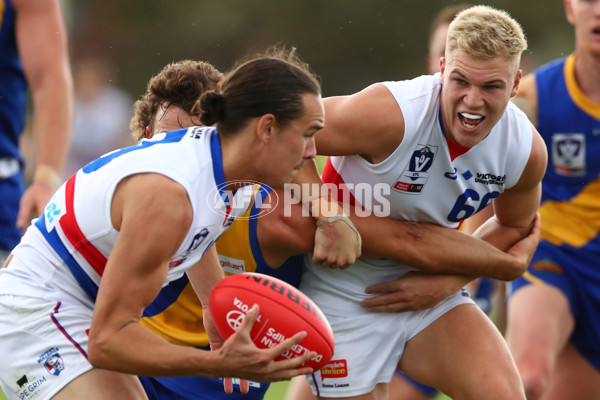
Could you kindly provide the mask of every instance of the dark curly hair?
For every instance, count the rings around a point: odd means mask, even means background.
[[[208,63],[200,61],[183,60],[169,64],[149,81],[146,92],[133,106],[134,113],[130,125],[132,135],[137,142],[145,136],[146,127],[153,131],[156,114],[162,104],[165,109],[172,105],[177,106],[193,117],[198,117],[198,124],[200,124],[198,108],[193,107],[204,92],[217,90],[223,75],[215,67]]]

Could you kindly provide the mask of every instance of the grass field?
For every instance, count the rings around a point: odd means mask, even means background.
[[[278,382],[272,384],[267,392],[266,397],[265,395],[265,400],[284,400],[288,388],[289,382]],[[450,400],[449,398],[443,395],[439,395],[433,400]],[[7,400],[7,399],[0,389],[0,400]]]
[[[284,400],[288,388],[289,382],[276,382],[271,385],[265,396],[265,400]],[[440,394],[432,400],[451,400],[450,398],[442,394]]]

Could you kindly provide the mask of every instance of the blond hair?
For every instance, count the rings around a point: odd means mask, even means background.
[[[527,48],[527,42],[523,31],[519,23],[510,16],[507,12],[482,5],[478,5],[469,8],[457,14],[456,18],[450,23],[447,39],[446,54],[457,49],[461,50],[474,57],[486,60],[501,57],[509,61],[516,60],[518,67],[521,55]]]

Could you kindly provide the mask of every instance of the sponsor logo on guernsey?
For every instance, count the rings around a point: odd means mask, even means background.
[[[204,131],[204,128],[200,127],[195,127],[191,129],[190,134],[190,135],[193,139],[197,139],[201,138]]]
[[[417,145],[411,156],[409,163],[393,186],[394,190],[410,194],[419,194],[423,189],[429,177],[429,171],[433,163],[434,156],[437,151],[437,146],[425,145]]]
[[[219,260],[222,267],[224,271],[233,274],[244,272],[246,271],[244,260],[241,260],[221,255],[218,255]]]
[[[453,180],[457,180],[457,179],[459,175],[458,171],[456,167],[454,167],[452,172],[448,172],[444,173],[444,176],[449,179]],[[460,173],[460,175],[465,181],[467,181],[474,177],[470,170]],[[484,174],[477,174],[480,175],[486,175]]]
[[[537,272],[555,274],[563,274],[563,268],[553,260],[548,258],[544,258],[536,261],[532,265],[532,270]]]
[[[443,175],[447,178],[452,180],[456,180],[458,176],[457,172],[457,168],[454,167],[452,172],[447,172]]]
[[[327,364],[320,370],[322,382],[326,378],[343,378],[348,376],[347,362],[344,358],[340,360],[332,360]]]
[[[489,173],[476,173],[475,178],[475,182],[487,185],[491,185],[504,186],[506,178],[506,175],[501,175],[503,176],[496,175]]]

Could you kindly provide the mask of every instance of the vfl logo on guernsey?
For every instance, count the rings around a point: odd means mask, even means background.
[[[582,176],[586,174],[586,161],[585,157],[586,151],[586,147],[585,134],[581,133],[556,133],[552,135],[552,161],[556,174],[564,176]]]
[[[433,163],[434,156],[437,151],[437,146],[425,145],[419,145],[415,148],[408,165],[403,172],[394,185],[393,188],[398,191],[410,194],[416,194],[420,193],[429,177],[429,171]]]

